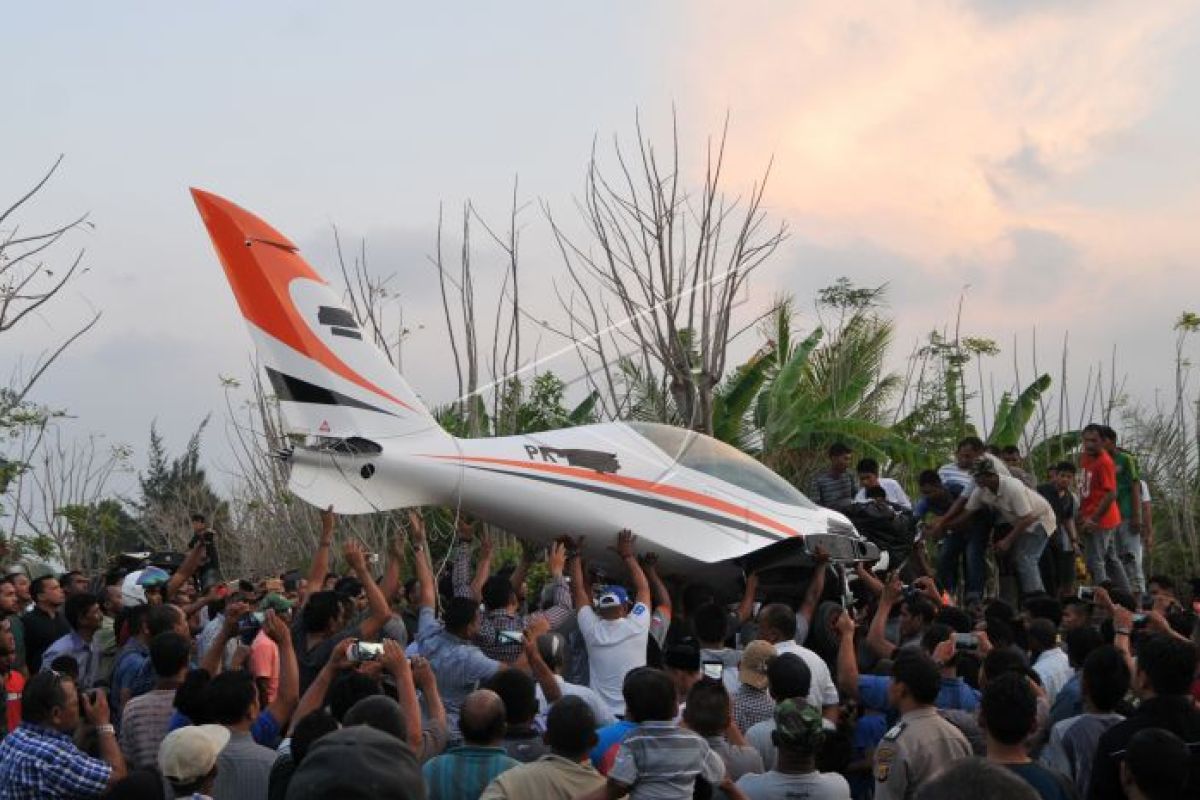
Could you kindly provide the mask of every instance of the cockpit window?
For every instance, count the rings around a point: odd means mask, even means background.
[[[642,422],[625,422],[627,426],[644,437],[683,466],[732,484],[774,501],[814,509],[814,504],[802,493],[759,461],[730,445],[686,429],[662,424]]]

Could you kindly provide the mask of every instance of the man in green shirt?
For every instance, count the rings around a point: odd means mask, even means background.
[[[1116,550],[1129,581],[1131,590],[1139,597],[1145,593],[1146,587],[1142,566],[1143,554],[1141,505],[1140,498],[1140,476],[1136,459],[1131,453],[1117,447],[1117,432],[1107,425],[1103,429],[1102,442],[1115,463],[1117,488],[1117,503],[1122,519],[1116,533]]]

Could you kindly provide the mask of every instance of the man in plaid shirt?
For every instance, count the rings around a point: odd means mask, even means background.
[[[23,694],[21,725],[0,743],[0,795],[7,800],[56,800],[60,798],[99,798],[126,775],[126,766],[110,721],[108,704],[102,691],[91,701],[85,696],[80,700],[75,682],[69,677],[48,670],[31,678]],[[99,749],[103,760],[90,757],[76,747],[71,736],[79,722],[81,703],[84,716],[97,728]]]
[[[481,541],[478,562],[474,578],[470,576],[470,534],[460,528],[463,535],[455,551],[452,572],[455,596],[482,599],[485,610],[475,642],[483,653],[490,658],[505,663],[514,663],[524,651],[522,632],[528,627],[530,620],[540,616],[546,619],[552,630],[560,627],[570,619],[573,612],[569,587],[563,575],[566,559],[566,547],[558,542],[549,549],[547,564],[550,580],[547,586],[552,594],[551,607],[528,615],[521,613],[516,588],[523,580],[527,565],[523,563],[511,576],[489,575],[492,552],[491,540],[485,536]]]

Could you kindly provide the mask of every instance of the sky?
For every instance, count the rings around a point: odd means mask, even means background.
[[[742,194],[772,165],[764,207],[791,235],[751,283],[744,312],[749,318],[781,293],[793,292],[809,326],[815,291],[843,275],[862,285],[886,284],[897,325],[896,369],[926,330],[946,325],[964,297],[964,330],[999,341],[1003,354],[984,366],[1003,387],[1012,379],[1014,354],[1029,377],[1034,336],[1044,371],[1068,334],[1074,379],[1114,357],[1131,399],[1148,403],[1172,382],[1173,318],[1200,303],[1200,151],[1200,81],[1200,16],[1194,3],[1006,0],[716,3],[677,2],[435,4],[272,2],[26,4],[8,12],[0,64],[7,115],[0,153],[0,203],[16,198],[62,153],[61,170],[17,222],[30,231],[88,212],[95,227],[64,242],[59,263],[83,247],[88,272],[42,314],[0,338],[0,368],[14,371],[97,309],[102,320],[38,385],[35,399],[70,411],[69,432],[134,445],[140,466],[151,420],[176,450],[205,415],[214,415],[206,441],[209,465],[224,481],[233,480],[227,435],[225,377],[247,378],[251,344],[186,188],[200,185],[254,210],[296,241],[318,269],[333,277],[332,227],[349,243],[364,241],[373,272],[393,276],[412,333],[403,352],[408,380],[431,403],[454,397],[431,265],[439,208],[454,222],[469,199],[486,219],[503,226],[515,179],[522,204],[524,298],[532,314],[557,315],[552,286],[565,275],[545,230],[542,205],[571,220],[591,149],[633,142],[635,118],[663,148],[676,113],[687,181],[698,182],[706,142],[729,116],[727,187]],[[482,296],[503,267],[503,255],[479,238],[476,259]],[[575,360],[546,366],[571,377]]]

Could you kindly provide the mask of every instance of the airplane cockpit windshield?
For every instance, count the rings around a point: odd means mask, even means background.
[[[732,446],[718,440],[675,426],[643,422],[624,422],[627,426],[644,437],[683,466],[738,486],[773,501],[808,508],[816,507],[804,494],[760,462]]]

